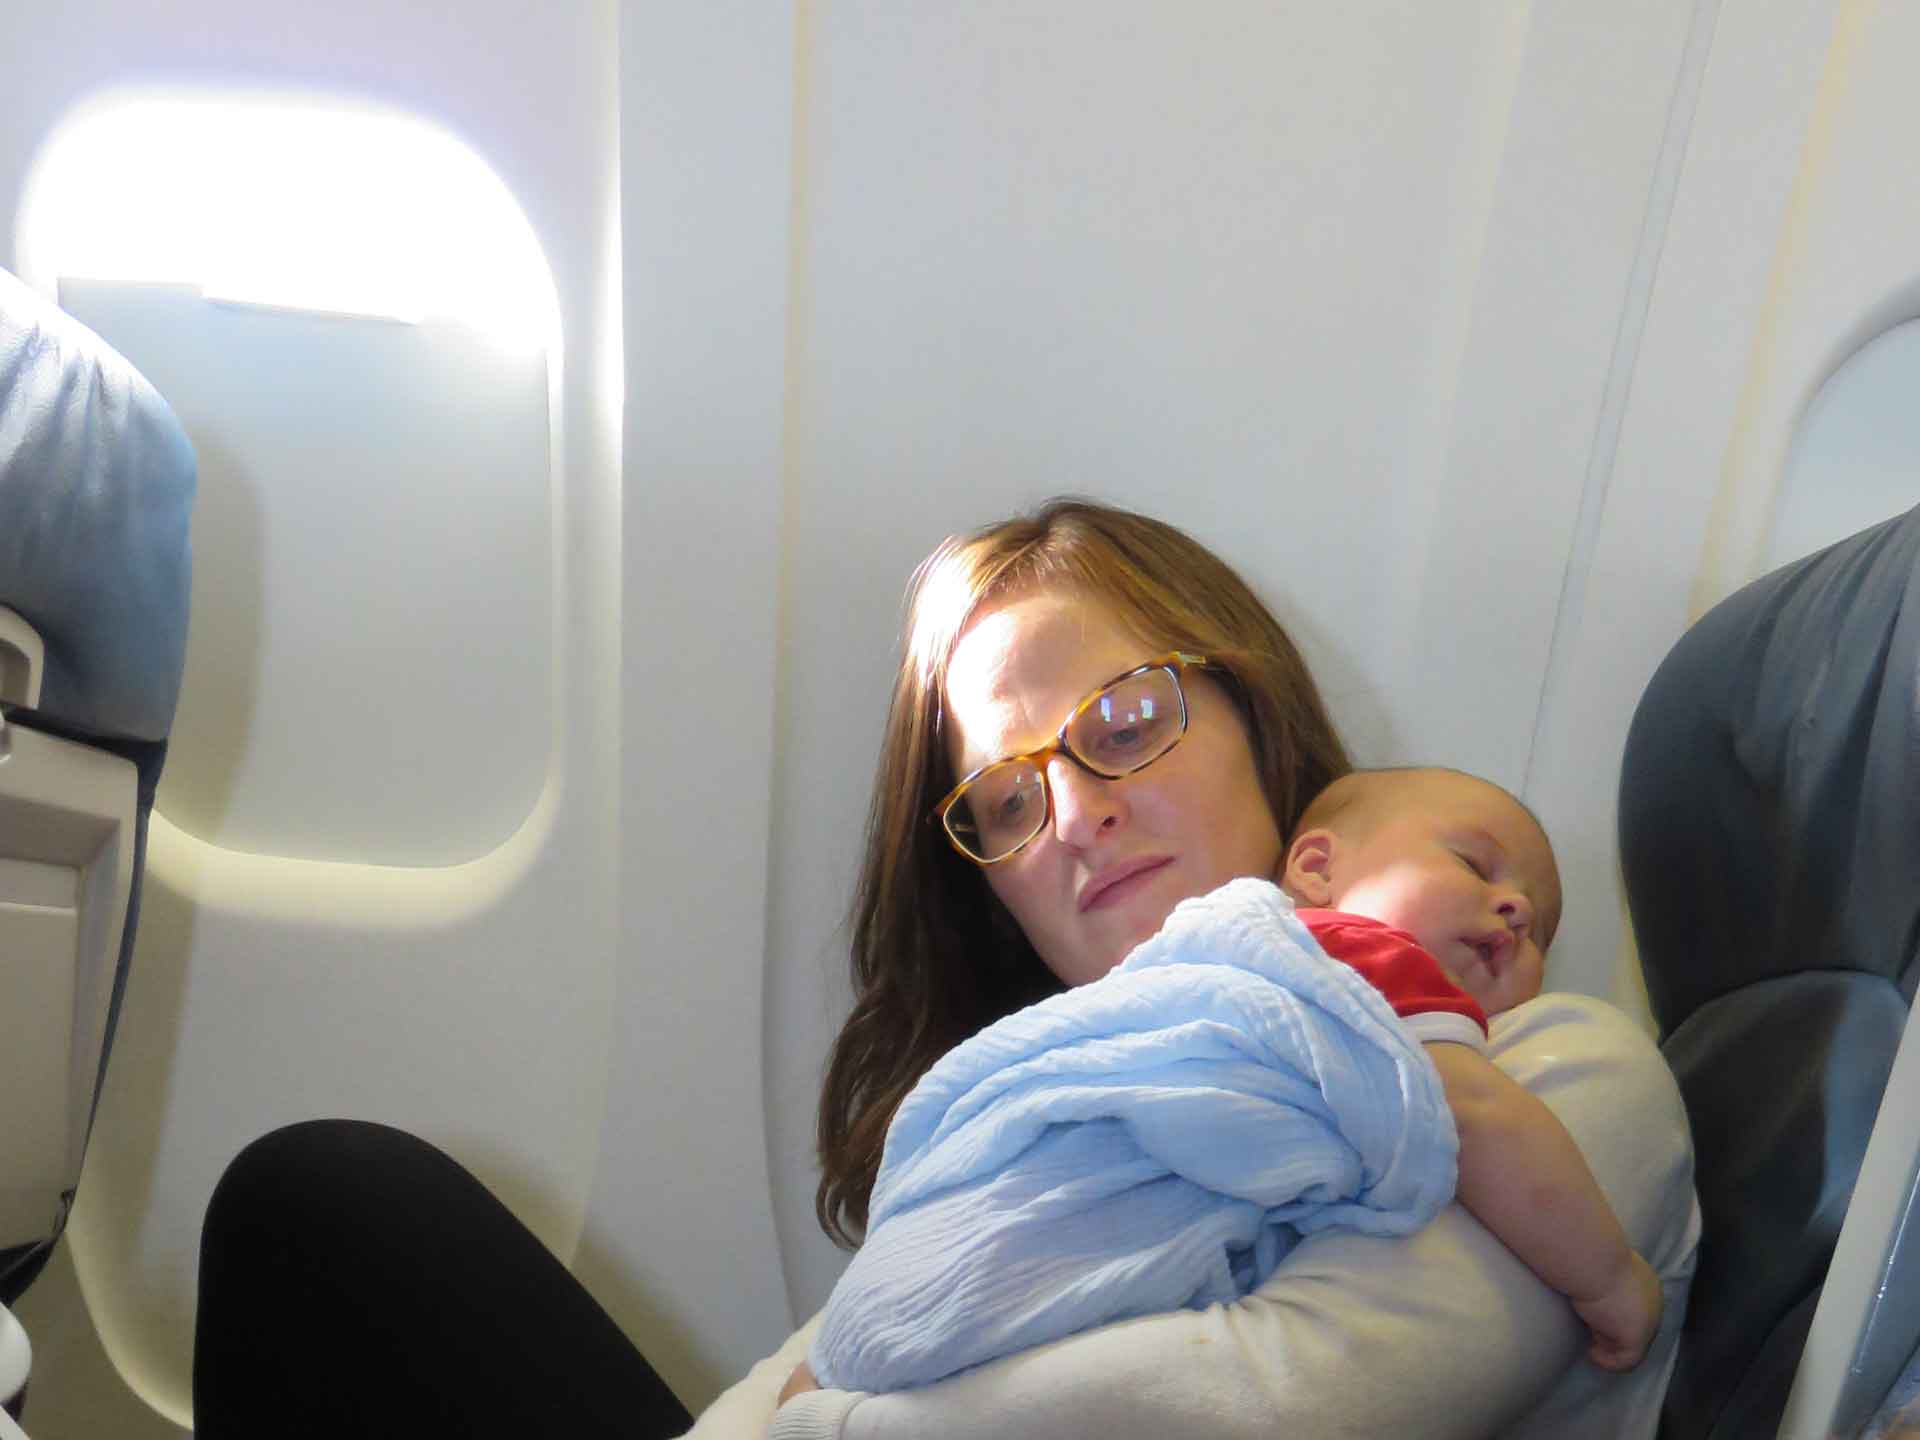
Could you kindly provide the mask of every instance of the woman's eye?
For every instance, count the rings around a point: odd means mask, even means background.
[[[1034,809],[1044,804],[1042,787],[1032,770],[1021,775],[989,777],[988,783],[977,786],[969,797],[969,807],[983,833],[1002,835],[1030,829],[1035,820]]]
[[[1006,825],[1016,822],[1027,809],[1029,797],[1025,790],[1016,790],[1000,801],[993,809],[993,821],[1000,825]]]
[[[1111,724],[1093,734],[1083,753],[1090,759],[1113,766],[1132,765],[1142,757],[1166,748],[1173,737],[1173,722],[1167,713],[1148,706],[1142,706],[1127,712],[1113,715]]]

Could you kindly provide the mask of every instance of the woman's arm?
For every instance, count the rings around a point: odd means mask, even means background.
[[[865,1398],[818,1428],[783,1428],[780,1440],[896,1440],[991,1435],[1052,1440],[1130,1440],[1134,1437],[1204,1436],[1211,1440],[1265,1440],[1274,1435],[1350,1436],[1418,1435],[1439,1440],[1483,1440],[1542,1396],[1579,1349],[1580,1329],[1565,1304],[1458,1207],[1408,1241],[1330,1232],[1304,1241],[1263,1290],[1234,1305],[1145,1317],[1036,1349],[922,1390]],[[819,1392],[788,1407],[797,1422],[809,1398],[831,1407],[839,1392]]]
[[[952,1440],[989,1433],[1015,1440],[1111,1440],[1174,1434],[1224,1440],[1279,1434],[1451,1437],[1482,1440],[1545,1414],[1552,1424],[1527,1433],[1612,1440],[1650,1436],[1671,1362],[1697,1230],[1685,1118],[1670,1074],[1649,1041],[1617,1011],[1584,997],[1549,995],[1495,1021],[1492,1054],[1501,1068],[1547,1102],[1574,1137],[1634,1246],[1649,1259],[1667,1287],[1667,1319],[1647,1362],[1628,1375],[1608,1375],[1579,1360],[1583,1330],[1565,1302],[1457,1204],[1412,1238],[1397,1240],[1334,1232],[1307,1238],[1260,1291],[1235,1305],[1130,1320],[1000,1361],[934,1386],[881,1397],[823,1391],[800,1395],[779,1412],[781,1440]],[[775,1394],[805,1350],[791,1341],[777,1376],[768,1376],[757,1424],[734,1431],[699,1427],[700,1440],[762,1440]]]

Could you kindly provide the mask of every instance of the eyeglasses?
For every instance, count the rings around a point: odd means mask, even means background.
[[[1014,856],[1044,830],[1051,818],[1051,793],[1045,774],[1050,757],[1058,753],[1092,775],[1114,780],[1140,771],[1169,752],[1187,732],[1188,705],[1179,674],[1184,668],[1208,666],[1204,657],[1174,650],[1104,683],[1075,706],[1049,745],[1024,754],[996,760],[969,773],[934,809],[930,818],[939,820],[953,846],[974,862],[987,866]]]

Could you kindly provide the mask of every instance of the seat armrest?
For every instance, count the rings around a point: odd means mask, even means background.
[[[17,1408],[17,1401],[27,1385],[31,1369],[32,1349],[24,1328],[4,1305],[0,1305],[0,1440],[10,1440],[21,1433],[13,1421],[8,1407]]]
[[[1920,1341],[1920,1199],[1920,1108],[1891,1098],[1920,1094],[1920,1008],[1910,1014],[1868,1144],[1779,1432],[1783,1440],[1816,1440],[1827,1435],[1856,1433],[1871,1417]]]
[[[44,668],[44,644],[37,632],[12,609],[0,605],[0,702],[32,708],[38,707]]]

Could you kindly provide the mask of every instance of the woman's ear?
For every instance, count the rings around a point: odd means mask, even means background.
[[[1288,848],[1280,885],[1297,903],[1316,908],[1330,905],[1332,901],[1331,870],[1335,840],[1332,831],[1322,828],[1305,831],[1297,836]]]

